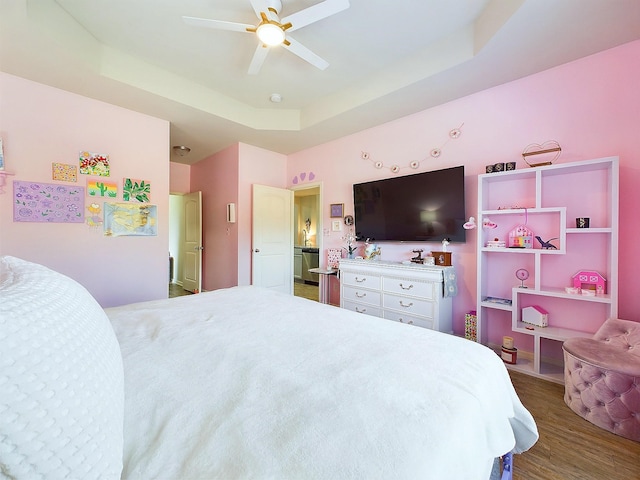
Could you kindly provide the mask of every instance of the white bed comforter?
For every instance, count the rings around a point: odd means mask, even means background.
[[[488,479],[493,458],[512,450],[525,451],[538,439],[535,423],[516,395],[502,361],[491,350],[465,339],[372,317],[253,287],[238,287],[196,295],[107,309],[122,349],[125,377],[125,430],[123,478],[180,480],[237,479],[435,479]]]

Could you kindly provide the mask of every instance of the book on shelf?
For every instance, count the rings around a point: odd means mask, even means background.
[[[512,305],[512,300],[503,298],[487,296],[483,298],[483,302],[499,304],[504,305]]]

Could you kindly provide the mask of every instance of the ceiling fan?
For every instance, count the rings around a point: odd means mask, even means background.
[[[256,25],[246,24],[186,16],[182,17],[184,22],[189,25],[217,29],[242,32],[255,33],[260,42],[255,52],[248,70],[248,74],[257,74],[266,58],[270,46],[280,45],[321,70],[327,69],[329,63],[289,36],[288,33],[325,18],[349,8],[349,0],[325,0],[317,4],[280,19],[279,15],[282,5],[280,0],[249,0],[260,22]]]

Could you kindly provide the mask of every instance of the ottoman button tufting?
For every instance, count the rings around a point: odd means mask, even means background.
[[[640,442],[640,322],[612,318],[605,321],[591,338],[570,338],[563,343],[565,392],[564,400],[568,407],[579,416],[599,427],[626,438]]]

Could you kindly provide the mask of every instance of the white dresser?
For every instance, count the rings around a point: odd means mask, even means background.
[[[452,298],[443,296],[443,272],[446,267],[405,264],[394,262],[342,259],[339,265],[341,295],[340,306],[353,311],[448,333],[452,333]]]

